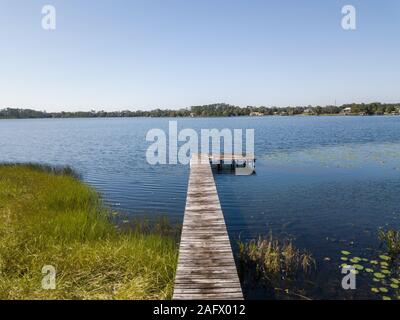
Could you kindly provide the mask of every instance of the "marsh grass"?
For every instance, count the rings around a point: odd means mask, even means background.
[[[386,250],[392,261],[393,262],[394,262],[400,259],[400,231],[394,230],[395,229],[390,229],[386,231],[382,229],[378,231],[378,237],[382,244]]]
[[[271,287],[275,292],[277,291],[289,293],[288,288],[297,281],[303,280],[313,272],[316,267],[316,263],[311,254],[307,252],[297,249],[289,239],[280,240],[274,237],[272,233],[267,237],[261,237],[246,242],[238,241],[239,253],[239,270],[242,280],[250,279],[250,283],[260,283],[267,287]],[[296,294],[299,298],[308,298],[303,295]]]
[[[166,299],[171,297],[177,260],[177,242],[165,218],[152,227],[137,222],[134,228],[121,230],[111,223],[110,212],[103,208],[100,198],[96,191],[79,181],[78,176],[71,168],[54,167],[31,164],[25,165],[0,164],[0,299]],[[41,287],[42,276],[41,270],[44,265],[53,265],[56,270],[56,290],[46,290]]]
[[[268,279],[275,277],[288,277],[295,276],[299,271],[308,274],[315,268],[315,261],[310,253],[306,252],[307,251],[302,252],[293,245],[292,241],[288,240],[281,241],[274,238],[272,234],[266,238],[259,237],[258,239],[247,242],[239,242],[239,255],[241,263],[255,267],[259,275]]]

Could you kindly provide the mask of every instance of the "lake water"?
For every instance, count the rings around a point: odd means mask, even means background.
[[[238,176],[215,172],[215,178],[230,237],[236,254],[236,240],[249,239],[272,232],[279,237],[291,237],[297,247],[310,251],[317,260],[317,272],[306,292],[311,298],[374,298],[369,289],[370,283],[362,276],[357,284],[363,289],[345,293],[340,284],[342,276],[339,270],[341,250],[347,250],[361,256],[372,257],[379,248],[377,233],[379,227],[400,229],[400,117],[243,117],[239,118],[162,119],[158,118],[92,119],[0,120],[0,162],[42,162],[50,164],[69,165],[76,169],[86,181],[101,192],[106,203],[128,217],[168,215],[172,222],[182,223],[189,169],[186,165],[165,165],[151,166],[146,161],[145,152],[150,143],[145,140],[146,133],[153,128],[168,129],[169,120],[178,120],[178,129],[191,128],[198,130],[205,128],[255,129],[256,174],[251,176]],[[245,290],[247,298],[265,298],[270,297],[261,289],[246,285]]]

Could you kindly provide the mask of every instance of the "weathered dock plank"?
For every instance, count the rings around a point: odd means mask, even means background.
[[[180,247],[178,264],[174,289],[173,299],[184,300],[198,299],[202,300],[217,299],[229,299],[238,300],[243,299],[242,291],[236,268],[226,227],[208,157],[207,155],[196,154],[192,156],[188,189]]]

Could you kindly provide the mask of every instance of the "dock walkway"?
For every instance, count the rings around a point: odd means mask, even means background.
[[[201,299],[199,300],[216,299],[241,300],[243,296],[223,215],[208,156],[201,154],[193,154],[190,165],[190,174],[184,218],[174,290],[173,299],[186,300]]]

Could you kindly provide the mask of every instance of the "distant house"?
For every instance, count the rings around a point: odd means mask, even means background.
[[[347,107],[345,108],[340,112],[343,114],[348,115],[346,114],[351,114],[352,112],[352,111],[351,107]]]
[[[251,111],[250,116],[264,116],[264,114],[260,112],[252,112]]]
[[[304,114],[309,115],[313,115],[314,114],[314,110],[310,108],[308,108],[304,110],[303,113]]]

